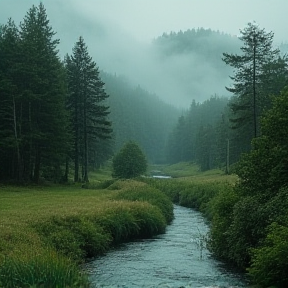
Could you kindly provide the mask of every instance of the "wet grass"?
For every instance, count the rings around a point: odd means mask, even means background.
[[[165,232],[165,228],[171,217],[173,208],[171,203],[164,194],[142,182],[132,181],[109,181],[105,183],[106,189],[92,188],[101,184],[98,180],[91,183],[90,189],[83,189],[80,185],[33,187],[0,186],[0,287],[85,287],[88,283],[85,275],[81,274],[77,265],[87,258],[103,254],[114,245],[137,238],[150,237],[157,234]]]

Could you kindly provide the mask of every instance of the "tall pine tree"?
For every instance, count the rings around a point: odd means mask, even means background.
[[[96,144],[99,139],[105,139],[109,138],[112,131],[111,127],[111,123],[108,119],[109,111],[109,107],[105,105],[105,101],[108,97],[104,88],[104,82],[100,79],[98,67],[89,55],[87,46],[81,36],[74,46],[72,55],[66,57],[66,67],[67,71],[69,95],[68,96],[67,107],[71,114],[74,148],[74,182],[82,180],[86,182],[89,180],[88,177],[89,153],[93,152],[93,149],[100,146]],[[81,166],[82,168],[82,178],[79,174]]]
[[[54,39],[55,33],[49,23],[44,5],[41,3],[38,7],[34,6],[29,10],[20,26],[20,43],[21,59],[18,67],[21,80],[19,84],[20,98],[19,109],[18,113],[19,117],[19,131],[21,139],[21,154],[23,166],[23,175],[25,180],[30,180],[38,182],[41,174],[44,170],[49,170],[49,174],[54,173],[63,162],[68,146],[68,141],[69,137],[67,127],[67,121],[65,105],[66,90],[64,68],[58,56],[57,46],[59,42],[59,39]]]
[[[238,55],[223,53],[223,61],[235,69],[235,75],[231,77],[234,82],[232,87],[226,89],[233,93],[235,97],[231,104],[231,108],[234,115],[232,120],[234,128],[244,127],[249,139],[259,136],[259,118],[268,103],[267,99],[271,91],[267,89],[267,80],[272,81],[271,76],[279,71],[282,75],[286,65],[284,60],[280,61],[280,54],[279,50],[273,48],[273,39],[274,35],[271,31],[267,33],[264,29],[260,29],[255,23],[249,23],[245,29],[240,31],[241,35],[240,40],[243,41],[242,54]],[[283,88],[280,83],[276,88],[278,90]]]

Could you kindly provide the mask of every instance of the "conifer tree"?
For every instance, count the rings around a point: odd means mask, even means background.
[[[55,33],[50,25],[43,2],[38,7],[34,6],[29,10],[20,26],[20,47],[22,59],[19,64],[19,72],[21,76],[21,80],[19,91],[21,91],[20,119],[20,126],[22,141],[23,172],[26,180],[39,181],[41,171],[44,164],[48,170],[53,170],[62,163],[65,154],[68,146],[67,121],[65,106],[65,101],[66,93],[64,71],[63,66],[58,56],[57,46],[59,42],[59,39],[54,39]]]
[[[74,148],[74,182],[80,181],[79,171],[82,166],[82,180],[88,182],[89,151],[93,150],[93,144],[96,148],[96,141],[100,139],[105,139],[109,138],[112,131],[111,127],[111,123],[108,119],[109,111],[109,107],[105,105],[105,101],[108,97],[104,88],[104,83],[100,78],[98,68],[88,52],[88,49],[81,36],[74,46],[72,56],[66,56],[66,65],[68,80],[68,88],[69,92],[67,106],[71,114]]]
[[[240,31],[241,35],[240,40],[243,41],[243,46],[241,47],[242,53],[238,55],[223,53],[223,61],[235,69],[235,75],[231,77],[234,82],[232,87],[227,88],[228,91],[233,93],[235,97],[231,104],[231,108],[234,115],[231,120],[235,129],[236,128],[245,127],[248,134],[250,133],[250,139],[259,136],[259,118],[265,106],[270,91],[264,89],[265,83],[268,79],[271,81],[272,72],[280,71],[286,66],[285,61],[280,61],[280,54],[279,50],[273,48],[273,40],[274,34],[271,32],[266,33],[265,29],[260,29],[258,25],[254,23],[248,23],[248,25],[245,29]],[[273,67],[273,71],[271,68],[269,73],[268,67]]]
[[[0,148],[1,146],[0,153],[1,162],[0,173],[0,178],[13,178],[20,181],[22,177],[21,170],[20,144],[19,133],[19,127],[17,111],[19,99],[19,95],[17,87],[17,64],[19,60],[19,42],[20,42],[18,29],[12,19],[9,19],[8,23],[0,28]]]

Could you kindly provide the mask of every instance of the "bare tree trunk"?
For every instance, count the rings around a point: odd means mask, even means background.
[[[17,122],[16,109],[16,105],[14,95],[13,98],[13,120],[14,134],[16,146],[17,160],[17,166],[18,166],[16,170],[17,172],[17,179],[20,183],[22,180],[22,170],[21,157],[20,153],[19,142],[17,130]]]

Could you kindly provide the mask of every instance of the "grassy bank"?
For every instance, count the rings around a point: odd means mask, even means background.
[[[164,167],[164,172],[178,178],[170,179],[145,179],[149,184],[163,191],[173,202],[199,210],[210,220],[210,228],[208,246],[215,256],[230,265],[245,272],[252,286],[259,288],[276,287],[281,288],[287,287],[288,280],[287,273],[288,230],[287,226],[288,200],[287,182],[283,178],[284,185],[279,190],[275,184],[282,178],[272,177],[274,182],[269,183],[273,189],[265,188],[262,182],[255,181],[255,168],[259,162],[254,162],[255,167],[247,172],[247,168],[251,163],[244,162],[243,166],[246,170],[240,170],[245,176],[238,180],[236,176],[226,175],[220,171],[214,170],[199,174],[195,166],[185,163]],[[174,173],[172,167],[177,168]],[[192,172],[190,176],[188,171]]]
[[[117,181],[111,185],[111,181],[104,185],[102,181],[92,185],[91,189],[84,189],[76,185],[66,186],[34,187],[22,187],[2,186],[0,190],[0,287],[88,287],[88,281],[84,274],[79,273],[78,264],[87,258],[97,256],[104,253],[112,246],[131,239],[149,237],[164,232],[166,226],[173,218],[173,205],[162,192],[143,183],[132,181]],[[99,187],[107,186],[106,190]]]

